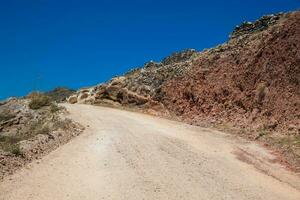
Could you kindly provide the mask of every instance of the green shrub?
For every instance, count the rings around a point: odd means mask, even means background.
[[[55,113],[62,109],[63,108],[59,106],[53,103],[52,103],[50,107],[50,109],[51,113]]]
[[[54,101],[58,103],[64,102],[66,99],[68,97],[75,93],[76,91],[71,89],[62,87],[59,87],[47,92],[44,94],[50,97],[52,101]]]
[[[17,143],[22,140],[21,138],[14,136],[0,136],[0,149],[5,150],[3,151],[9,152],[17,156],[20,156],[21,154],[21,152],[18,144]]]
[[[35,110],[39,109],[45,106],[50,106],[51,104],[51,100],[48,96],[41,93],[32,93],[29,95],[28,96],[31,100],[29,104],[29,108]]]
[[[22,156],[22,153],[19,146],[17,145],[13,145],[10,151],[10,152],[16,156]]]

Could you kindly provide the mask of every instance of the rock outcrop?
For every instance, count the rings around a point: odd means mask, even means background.
[[[194,49],[190,49],[174,54],[164,59],[162,62],[158,63],[151,61],[147,63],[141,68],[136,68],[123,75],[112,79],[107,83],[101,84],[97,86],[79,90],[76,94],[69,97],[68,100],[69,103],[106,104],[117,105],[136,106],[149,108],[149,106],[158,105],[163,106],[157,99],[159,95],[160,88],[163,84],[165,82],[179,76],[183,75],[192,65],[193,59],[196,58],[198,53]]]
[[[273,24],[275,24],[280,18],[283,14],[284,13],[278,13],[280,14],[272,15],[268,15],[264,16],[258,20],[253,23],[254,22],[243,22],[241,25],[237,26],[230,36],[231,38],[231,39],[256,32],[261,31],[266,29]]]

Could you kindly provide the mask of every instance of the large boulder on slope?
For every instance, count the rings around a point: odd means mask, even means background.
[[[74,104],[78,102],[77,95],[73,95],[71,96],[66,100],[71,104]]]

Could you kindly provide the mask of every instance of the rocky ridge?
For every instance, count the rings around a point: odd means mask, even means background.
[[[162,85],[169,80],[182,75],[187,72],[192,65],[193,59],[197,57],[198,52],[192,48],[181,52],[176,53],[164,59],[162,62],[158,63],[151,61],[147,63],[142,67],[133,69],[122,76],[115,77],[106,83],[103,83],[93,87],[80,89],[76,94],[69,97],[67,102],[74,103],[99,104],[107,103],[106,104],[118,105],[135,106],[146,108],[149,108],[155,105],[163,106],[157,99]]]

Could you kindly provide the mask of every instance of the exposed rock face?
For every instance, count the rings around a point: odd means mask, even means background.
[[[25,124],[32,119],[38,119],[39,115],[33,110],[29,109],[28,105],[29,101],[27,100],[21,100],[14,98],[12,98],[2,103],[0,107],[0,129],[2,132],[6,130],[7,129],[11,128],[11,126],[15,125],[17,126],[21,124]],[[17,134],[17,131],[16,133],[13,134]]]
[[[227,43],[214,49],[209,50],[201,53],[191,67],[188,74],[171,80],[164,84],[162,88],[163,95],[162,102],[168,109],[173,111],[187,119],[194,121],[200,121],[205,119],[209,121],[230,122],[237,126],[261,129],[266,127],[283,131],[287,131],[289,125],[292,124],[299,127],[300,89],[300,53],[298,49],[300,48],[300,12],[290,13],[292,14],[281,15],[279,19],[266,29],[259,32],[251,32],[247,34],[242,38],[236,38],[232,39]],[[276,125],[269,126],[270,121],[277,121]]]
[[[281,13],[274,15],[268,15],[264,16],[258,20],[253,23],[251,22],[244,22],[239,26],[237,26],[231,35],[231,39],[248,34],[249,34],[267,29],[269,26],[277,22],[283,14]]]
[[[78,91],[74,94],[67,98],[67,102],[71,103],[72,104],[76,103],[91,104],[95,102],[95,97],[94,99],[95,93],[95,87],[90,87],[92,88],[85,88]]]
[[[168,65],[172,64],[186,61],[192,58],[192,57],[197,55],[197,51],[194,49],[189,49],[181,52],[175,53],[174,52],[171,56],[164,58],[166,59],[163,59],[161,63],[164,65]]]

